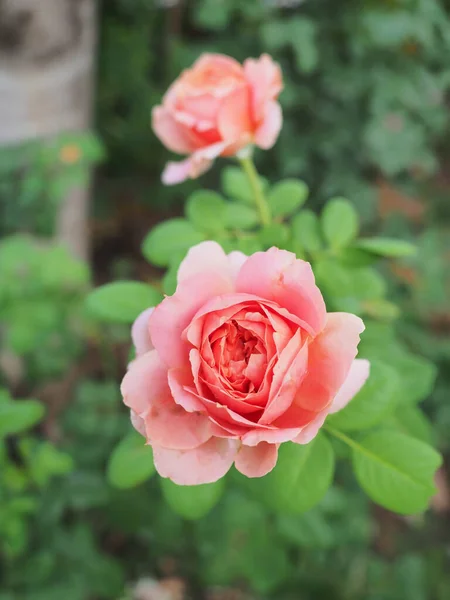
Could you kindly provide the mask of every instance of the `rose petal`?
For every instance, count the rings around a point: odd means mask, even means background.
[[[275,444],[270,444],[263,442],[253,447],[242,445],[235,459],[235,468],[247,477],[262,477],[271,471],[276,465],[278,454],[278,446]]]
[[[277,444],[293,440],[301,431],[300,426],[295,428],[287,428],[283,429],[269,428],[248,431],[241,437],[243,444],[250,446],[255,446],[262,442],[267,442],[271,444]]]
[[[243,66],[245,76],[252,90],[252,108],[255,121],[260,121],[263,117],[267,102],[276,99],[283,89],[282,74],[279,66],[268,54],[264,54],[258,59],[246,59]]]
[[[271,249],[265,252],[258,252],[249,257],[240,270],[236,283],[237,292],[252,294],[274,302],[305,322],[311,334],[315,335],[321,331],[325,323],[326,315],[325,304],[320,290],[317,288],[310,264],[297,258],[293,253],[275,248]]]
[[[213,271],[215,270],[225,276],[229,275],[232,279],[232,271],[229,259],[219,244],[213,241],[205,241],[191,247],[186,256],[181,263],[177,275],[178,282],[181,282],[191,277],[204,271]]]
[[[184,367],[188,362],[190,344],[182,338],[182,333],[191,321],[196,312],[210,299],[233,291],[233,287],[230,279],[220,273],[211,271],[197,274],[187,281],[182,281],[178,286],[174,295],[166,298],[156,307],[150,319],[150,334],[153,343],[164,363],[169,367]]]
[[[142,312],[135,321],[132,327],[131,334],[133,343],[136,351],[136,355],[139,356],[153,349],[153,346],[150,338],[149,325],[149,319],[154,309],[153,307]]]
[[[152,111],[152,126],[155,133],[165,146],[172,151],[181,154],[188,154],[198,149],[201,145],[201,139],[191,130],[176,120],[171,112],[164,106],[155,106]]]
[[[359,342],[359,335],[364,329],[364,325],[361,319],[355,315],[344,313],[328,313],[326,326],[319,336],[309,345],[308,371],[292,405],[274,424],[279,427],[293,427],[297,425],[305,425],[305,410],[319,412],[330,407],[332,401],[346,379],[353,361],[357,353],[357,346]]]
[[[132,410],[130,410],[130,419],[132,424],[136,431],[142,435],[142,436],[146,437],[145,422],[143,418],[142,418],[138,415]]]
[[[235,281],[240,270],[242,266],[245,262],[247,260],[248,256],[239,251],[233,251],[228,255],[228,259],[231,270],[231,274],[234,282]]]
[[[188,412],[175,402],[167,385],[166,393],[157,397],[153,395],[151,405],[145,416],[145,425],[148,441],[154,446],[159,446],[170,449],[182,450],[196,448],[208,440],[212,435],[210,422],[206,416],[197,412]]]
[[[171,450],[157,446],[153,447],[153,454],[155,466],[160,475],[170,479],[178,485],[196,485],[212,483],[222,478],[228,471],[232,465],[238,449],[238,441],[222,438],[213,437],[197,448],[189,450]]]
[[[247,145],[250,141],[251,137],[252,125],[250,117],[250,91],[247,84],[239,87],[223,99],[222,104],[218,112],[217,119],[217,126],[222,139],[229,143]]]
[[[262,122],[254,134],[254,141],[257,146],[265,150],[270,149],[275,143],[279,135],[282,125],[283,120],[281,107],[279,103],[274,101],[272,101],[267,103],[264,113]]]
[[[157,396],[165,392],[167,388],[167,370],[161,361],[156,350],[152,350],[139,357],[130,364],[129,369],[124,378],[121,385],[121,391],[125,405],[131,408],[136,414],[141,415],[149,409],[151,402],[153,396]]]
[[[168,370],[168,382],[175,402],[189,412],[205,411],[205,407],[196,395],[186,389],[188,386],[192,386],[192,374],[190,369],[185,369],[177,368]]]
[[[336,395],[330,407],[329,414],[332,414],[343,409],[360,390],[363,386],[369,376],[370,370],[370,364],[368,360],[362,359],[355,359],[352,364],[346,379]]]
[[[325,420],[329,410],[324,410],[318,414],[314,420],[303,428],[301,432],[292,440],[294,443],[303,444],[307,444],[311,442],[316,436],[323,424]]]

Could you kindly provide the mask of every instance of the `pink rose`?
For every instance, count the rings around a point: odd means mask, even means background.
[[[249,144],[255,144],[264,149],[270,148],[275,142],[281,128],[282,120],[281,108],[276,100],[282,89],[282,76],[279,66],[267,55],[262,55],[258,60],[248,59],[242,65],[232,58],[219,54],[203,54],[190,69],[184,71],[165,94],[162,105],[154,107],[152,115],[153,129],[161,141],[171,150],[177,153],[191,155],[180,163],[168,163],[163,174],[163,183],[174,184],[189,178],[195,178],[208,169],[217,156],[231,156]]]
[[[249,477],[262,477],[276,465],[279,444],[287,440],[304,445],[314,438],[328,414],[343,408],[362,386],[369,373],[369,362],[355,359],[359,337],[365,326],[360,318],[349,313],[327,313],[321,293],[316,286],[310,264],[295,257],[292,253],[274,248],[248,257],[239,252],[233,252],[227,256],[216,242],[204,242],[192,248],[180,266],[176,293],[138,318],[132,331],[137,355],[122,383],[123,402],[132,409],[132,422],[152,446],[157,472],[179,484],[192,485],[213,482],[224,476],[233,463],[240,472]]]

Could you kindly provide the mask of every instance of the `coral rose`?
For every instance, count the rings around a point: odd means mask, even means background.
[[[153,447],[155,465],[161,476],[171,478],[176,484],[193,485],[216,481],[228,471],[233,463],[240,472],[249,477],[262,477],[276,465],[279,443],[290,441],[304,445],[314,438],[328,414],[343,408],[363,384],[369,374],[369,362],[355,358],[363,323],[359,317],[345,313],[327,313],[322,295],[316,285],[310,264],[297,258],[292,253],[274,248],[248,257],[237,251],[227,255],[216,242],[204,242],[192,248],[180,266],[176,293],[137,318],[132,332],[137,354],[121,384],[125,404],[131,408],[132,422]]]
[[[169,163],[163,174],[163,182],[167,184],[179,183],[187,178],[195,178],[208,169],[217,156],[232,156],[247,145],[254,144],[264,149],[271,148],[278,136],[282,122],[281,108],[276,100],[282,89],[282,78],[280,68],[268,55],[262,55],[258,60],[248,59],[242,65],[232,58],[219,54],[203,54],[190,69],[184,71],[165,94],[162,105],[154,108],[152,114],[152,122],[155,133],[168,148],[176,153],[191,155],[187,159],[178,163]]]

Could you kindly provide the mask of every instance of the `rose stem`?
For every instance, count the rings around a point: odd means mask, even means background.
[[[270,209],[265,198],[256,168],[251,157],[243,157],[239,158],[241,166],[248,179],[254,195],[254,199],[260,218],[262,225],[269,225],[271,222],[271,218]]]

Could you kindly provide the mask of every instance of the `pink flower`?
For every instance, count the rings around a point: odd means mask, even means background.
[[[358,391],[368,377],[369,363],[365,360],[355,360],[360,333],[365,329],[361,319],[349,313],[327,313],[323,298],[315,283],[310,264],[295,257],[292,253],[274,248],[248,257],[239,252],[226,255],[216,242],[203,242],[190,250],[179,269],[177,290],[173,296],[167,297],[150,313],[146,311],[136,322],[132,332],[138,355],[122,382],[123,402],[132,409],[132,422],[153,447],[155,465],[161,476],[170,478],[177,484],[192,485],[213,482],[224,476],[233,463],[240,472],[249,477],[262,477],[276,465],[279,444],[288,440],[301,444],[309,443],[318,432],[327,415],[343,408]]]
[[[219,54],[204,54],[173,83],[163,98],[163,103],[153,109],[152,118],[153,129],[161,141],[173,152],[189,155],[187,159],[177,163],[168,163],[162,177],[165,184],[176,184],[188,178],[196,178],[210,167],[216,156],[232,156],[249,144],[255,144],[264,149],[270,148],[275,142],[281,128],[282,120],[281,108],[276,100],[282,89],[282,76],[279,66],[267,55],[262,55],[258,60],[248,59],[242,65],[230,57]]]

